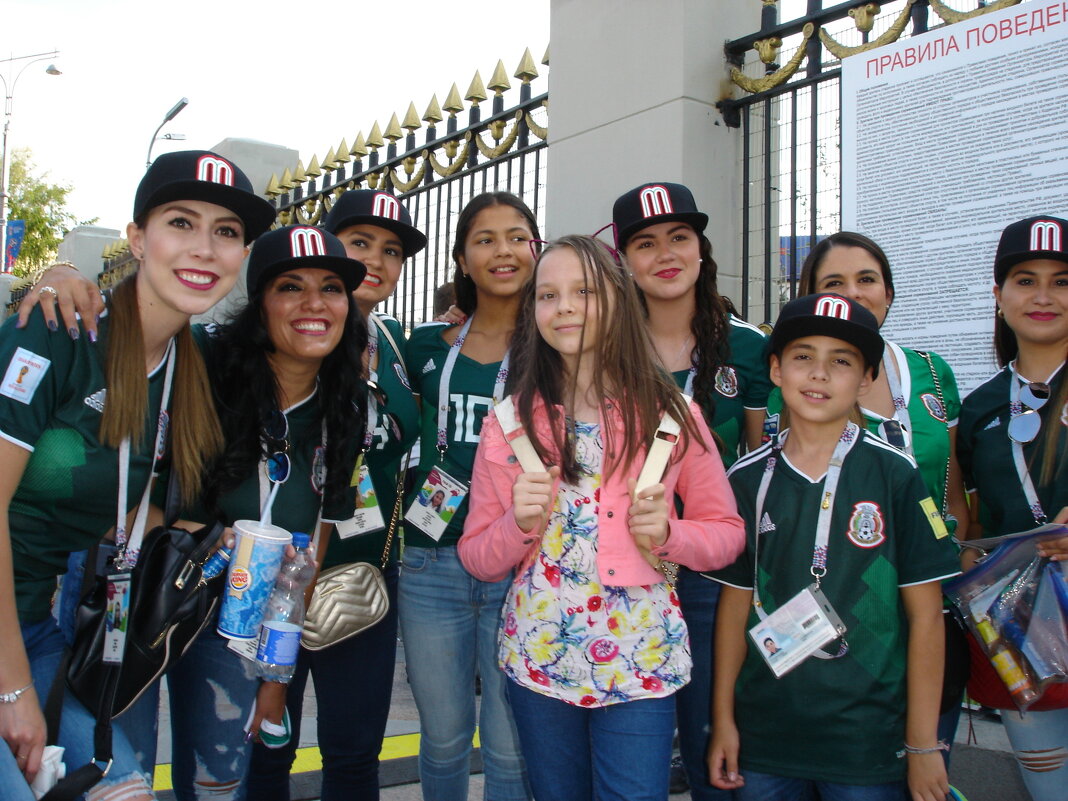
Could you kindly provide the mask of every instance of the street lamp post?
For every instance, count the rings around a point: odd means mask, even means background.
[[[5,90],[5,114],[2,147],[2,162],[0,162],[0,272],[7,272],[6,258],[8,241],[9,187],[9,174],[10,168],[8,152],[9,131],[13,109],[13,101],[14,91],[19,79],[30,65],[55,58],[59,51],[52,51],[47,53],[43,53],[0,59],[0,63],[9,64],[9,71],[6,77],[0,72],[0,78]],[[53,64],[49,64],[45,72],[50,75],[58,75],[62,74]],[[27,61],[12,78],[10,77],[16,62]]]
[[[154,144],[158,137],[160,130],[180,113],[189,102],[187,98],[182,97],[167,113],[162,121],[155,131],[150,141],[146,161],[146,169],[151,166],[151,154]],[[165,135],[165,138],[172,138],[176,139],[181,135]]]

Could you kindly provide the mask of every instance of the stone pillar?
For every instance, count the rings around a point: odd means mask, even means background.
[[[547,232],[550,237],[576,232],[591,233],[611,221],[611,205],[616,196],[645,181],[675,181],[690,186],[700,209],[710,215],[708,233],[719,269],[721,292],[737,299],[741,257],[741,131],[727,128],[715,103],[732,94],[722,44],[760,28],[760,4],[735,0],[552,0],[550,28],[550,126]]]
[[[90,280],[95,281],[104,268],[102,254],[105,247],[125,235],[125,231],[96,226],[77,226],[65,236],[58,248],[57,260],[70,262]]]

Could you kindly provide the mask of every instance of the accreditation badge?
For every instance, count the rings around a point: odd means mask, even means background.
[[[468,487],[465,483],[454,478],[438,467],[433,467],[405,515],[405,520],[411,523],[436,542],[444,533],[468,491]]]
[[[846,633],[846,628],[828,600],[815,583],[801,591],[781,607],[749,629],[749,635],[756,649],[777,678],[782,677],[824,646]]]
[[[107,601],[102,661],[108,664],[121,664],[123,659],[129,616],[131,577],[129,573],[121,573],[107,576]]]
[[[356,507],[352,517],[336,524],[339,535],[342,539],[383,530],[385,525],[381,507],[367,464],[362,460],[354,472],[351,486],[355,486],[357,491]]]

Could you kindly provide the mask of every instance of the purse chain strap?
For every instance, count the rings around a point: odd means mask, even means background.
[[[949,436],[949,432],[948,409],[946,405],[938,376],[929,352],[915,351],[925,359],[929,367],[936,393],[946,419],[947,437]],[[942,510],[942,516],[945,520],[948,510],[948,492],[950,476],[950,459],[947,455],[943,493]]]

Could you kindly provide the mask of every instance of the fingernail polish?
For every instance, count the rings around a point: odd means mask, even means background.
[[[20,329],[24,327],[25,325],[24,321],[20,318],[16,323],[16,326],[15,324],[16,329]]]
[[[90,342],[95,344],[97,341],[97,334],[95,330],[90,330],[86,333]]]
[[[75,340],[79,339],[79,331],[77,327],[68,327],[68,333],[71,339]]]
[[[58,331],[58,325],[56,321],[50,320],[47,324],[50,331],[54,332]]]

